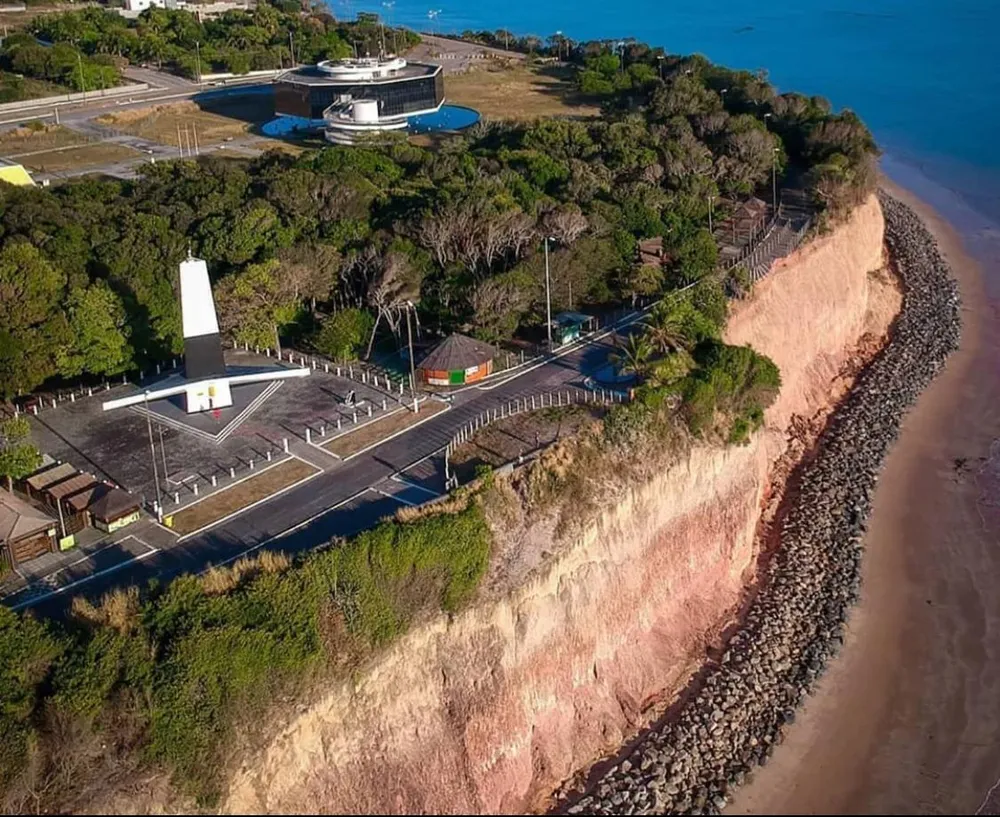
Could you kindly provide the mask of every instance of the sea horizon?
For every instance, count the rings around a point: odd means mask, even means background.
[[[709,9],[690,6],[667,6],[647,0],[621,0],[612,15],[592,1],[555,0],[545,4],[512,0],[500,6],[457,0],[394,0],[327,0],[334,15],[351,19],[359,12],[377,12],[389,23],[441,34],[504,28],[515,34],[546,37],[557,32],[577,41],[631,37],[679,54],[698,53],[731,69],[766,70],[776,89],[826,97],[836,109],[854,109],[870,127],[884,155],[880,167],[887,176],[921,196],[956,227],[981,261],[992,264],[997,254],[977,245],[1000,236],[1000,154],[993,145],[1000,123],[1000,61],[993,34],[1000,26],[1000,4],[985,0],[828,0],[805,7],[793,0],[778,0],[752,7],[737,0],[721,0]]]

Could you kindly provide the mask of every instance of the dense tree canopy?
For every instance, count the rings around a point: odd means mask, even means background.
[[[764,76],[720,68],[699,57],[678,58],[633,42],[612,51],[607,44],[559,42],[561,58],[578,63],[581,86],[592,71],[610,85],[590,89],[605,98],[605,114],[598,119],[478,124],[461,136],[447,137],[430,150],[399,141],[352,148],[331,147],[294,157],[273,152],[255,160],[204,159],[146,166],[137,181],[82,180],[47,189],[0,187],[0,379],[6,396],[30,390],[53,378],[102,377],[164,359],[182,350],[176,267],[189,250],[208,261],[215,284],[223,327],[232,337],[256,345],[273,345],[289,338],[316,343],[335,356],[371,353],[375,339],[405,334],[404,311],[416,303],[422,326],[444,331],[461,330],[498,343],[545,320],[543,238],[549,238],[551,289],[554,309],[626,302],[703,280],[717,268],[717,247],[707,228],[710,196],[720,217],[730,204],[755,193],[769,199],[772,165],[812,190],[818,204],[836,213],[870,191],[874,144],[865,126],[850,112],[834,114],[823,100],[775,93]],[[344,41],[344,25],[322,16],[298,17],[264,5],[201,25],[188,16],[155,9],[139,17],[143,34],[96,9],[46,17],[45,32],[55,40],[76,42],[88,53],[125,53],[154,29],[178,48],[169,59],[179,59],[189,43],[200,41],[204,56],[213,32],[242,30],[237,49],[269,48],[288,27],[318,55]],[[637,265],[637,241],[657,237],[663,241],[663,265]],[[698,306],[717,324],[724,318],[724,302]],[[347,308],[368,314],[338,320],[324,333],[323,323]],[[121,34],[121,44],[109,46],[109,31]]]
[[[201,22],[191,11],[150,8],[133,21],[95,6],[68,13],[39,15],[29,26],[31,33],[57,46],[51,50],[33,43],[30,37],[0,61],[7,60],[13,70],[33,76],[57,79],[81,89],[71,72],[78,69],[77,53],[84,57],[84,81],[89,89],[98,88],[98,70],[115,70],[126,62],[154,64],[189,77],[215,72],[245,73],[251,70],[275,69],[300,64],[350,56],[356,49],[359,55],[380,53],[384,39],[386,51],[402,50],[418,41],[417,35],[402,29],[383,29],[374,15],[360,15],[355,22],[340,22],[324,10],[303,14],[298,3],[278,4],[261,1],[250,11],[231,10],[218,18]],[[54,57],[57,51],[65,57]]]

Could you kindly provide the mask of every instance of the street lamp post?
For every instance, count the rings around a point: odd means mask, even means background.
[[[200,59],[200,43],[196,40],[196,52],[197,70],[197,74],[199,85],[202,81],[202,75]]]
[[[713,226],[713,203],[715,196],[710,195],[708,196],[709,208],[709,227],[710,233],[714,233]]]
[[[661,81],[663,80],[663,65],[664,55],[657,55],[658,68]]]
[[[411,395],[413,399],[413,411],[418,414],[419,407],[416,392],[415,366],[410,315],[410,310],[415,308],[411,301],[406,300],[406,319],[409,351],[410,379]]]
[[[162,515],[162,505],[159,478],[155,454],[155,449],[152,432],[151,419],[148,402],[149,392],[147,389],[144,393],[144,405],[147,422],[147,429],[151,455],[151,461],[153,469],[154,481],[156,489],[156,506],[158,520]]]
[[[548,242],[552,239],[547,235],[544,240],[545,264],[545,276],[546,308],[547,322],[546,322],[548,346],[549,351],[553,349],[552,338],[551,308],[549,256]]]

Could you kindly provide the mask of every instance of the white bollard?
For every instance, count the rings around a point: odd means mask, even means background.
[[[75,393],[71,392],[70,395],[70,401],[71,403],[75,403]]]
[[[217,487],[217,475],[213,474],[211,477],[211,481],[212,487]]]
[[[127,375],[123,374],[122,379],[123,386],[125,384],[127,384]]]
[[[266,458],[268,462],[272,461],[272,452],[269,448],[266,453]]]
[[[307,443],[311,443],[311,429],[307,426],[305,430],[305,439]]]
[[[38,414],[38,405],[36,404],[32,406],[32,409],[33,413],[36,417]]]
[[[387,410],[387,402],[385,398],[383,398],[382,401],[382,410],[385,411]]]
[[[353,367],[349,365],[348,370],[348,377],[353,380]]]
[[[329,365],[328,363],[324,363],[324,371],[325,373],[329,373]]]
[[[179,493],[180,492],[175,492],[174,494],[175,504],[180,504]]]
[[[229,470],[230,470],[230,477],[235,480],[235,468],[231,466]]]
[[[257,345],[255,345],[255,353],[259,355],[260,351],[260,347]]]
[[[193,482],[195,483],[192,483],[192,489],[195,496],[198,496],[198,486],[197,482]]]
[[[399,393],[403,395],[404,385],[404,384],[402,380],[399,383]]]
[[[315,370],[317,369],[317,364],[315,358],[313,358],[312,360],[311,358],[312,369]]]
[[[337,377],[340,377],[341,375],[341,369],[338,365],[338,367],[336,367],[336,373]]]
[[[358,415],[356,409],[353,413],[353,423],[357,425]]]
[[[336,426],[338,431],[342,429],[342,423],[341,418],[338,417],[336,422]]]
[[[269,348],[265,348],[265,356],[269,358],[270,356],[270,350]]]
[[[52,407],[55,408],[57,407],[57,402],[54,398],[52,401]]]
[[[178,363],[177,358],[173,358],[172,363],[172,368],[176,369],[178,367]]]
[[[325,437],[326,433],[326,428],[325,424],[321,424],[320,429],[320,433],[321,437]]]
[[[255,460],[251,459],[249,461],[249,470],[254,470],[254,461]]]
[[[370,403],[367,406],[367,412],[369,419],[372,415],[372,407]]]
[[[367,384],[367,372],[363,371],[362,370],[361,376],[361,380],[363,384]]]
[[[493,411],[493,421],[496,421],[498,416],[496,407]]]
[[[289,453],[289,447],[288,438],[283,438],[283,449],[285,453]]]
[[[161,374],[161,364],[157,363],[155,367],[157,375]]]
[[[88,387],[88,396],[91,397],[93,396],[93,389],[92,387]]]
[[[531,407],[533,411],[536,408],[535,397],[533,394],[531,397]]]

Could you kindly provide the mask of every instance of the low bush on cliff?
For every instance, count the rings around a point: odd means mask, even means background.
[[[275,702],[287,702],[308,689],[310,681],[327,678],[352,667],[373,650],[400,635],[421,614],[456,610],[475,590],[486,569],[491,539],[479,502],[466,500],[407,524],[392,520],[293,564],[270,553],[200,576],[185,576],[143,599],[136,590],[110,593],[100,605],[76,604],[70,625],[43,624],[0,607],[0,781],[7,809],[70,804],[76,786],[99,775],[110,786],[113,777],[150,764],[170,769],[181,791],[209,804],[218,796],[221,773],[240,740],[259,732]]]
[[[698,366],[682,385],[683,401],[682,410],[692,431],[700,434],[714,426],[724,434],[732,444],[745,442],[750,432],[760,426],[763,420],[763,411],[777,396],[781,384],[780,371],[770,359],[747,346],[732,346],[711,340],[698,348],[696,356]]]

